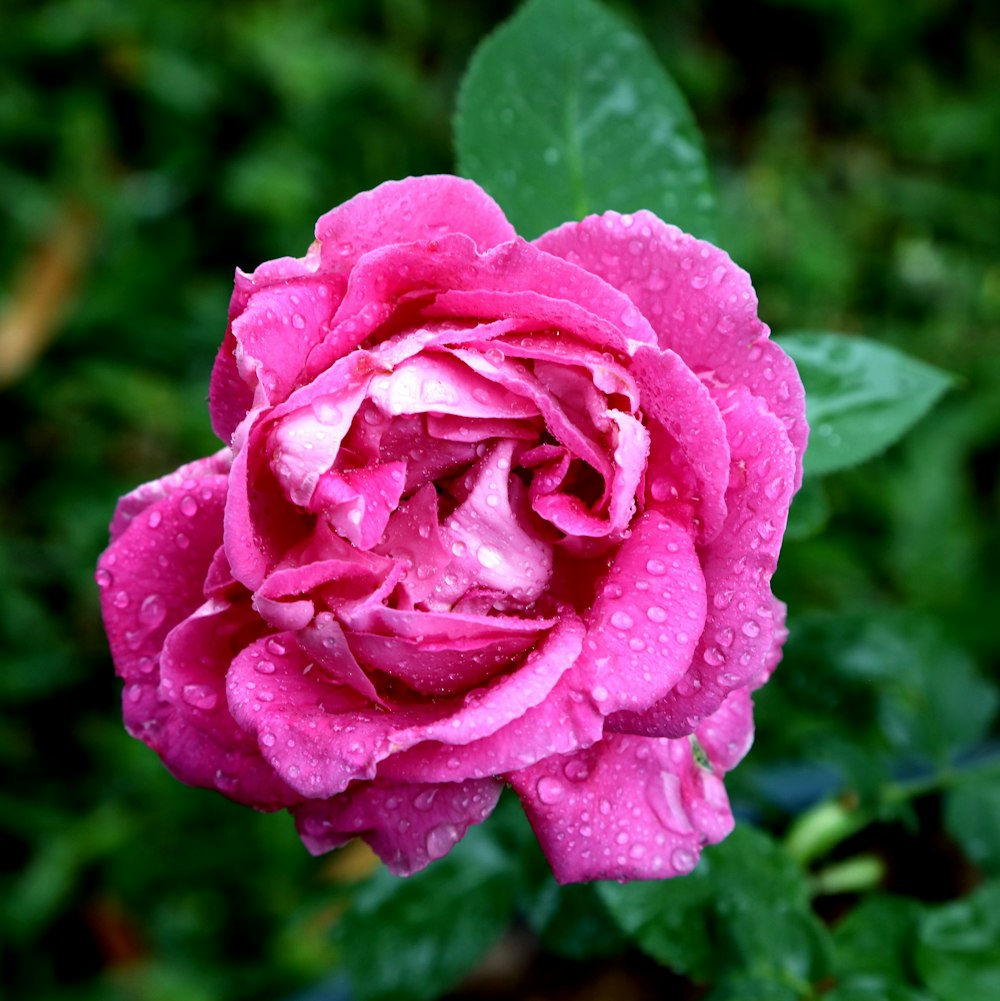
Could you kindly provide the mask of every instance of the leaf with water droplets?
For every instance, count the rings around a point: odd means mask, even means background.
[[[697,868],[686,878],[659,882],[620,884],[602,883],[597,887],[600,897],[623,932],[654,959],[697,979],[716,983],[728,976],[748,975],[765,982],[811,982],[826,970],[827,933],[810,909],[804,873],[782,848],[764,833],[742,825],[723,843],[707,847]]]
[[[355,893],[353,906],[338,925],[337,935],[358,1001],[379,1001],[383,999],[418,1001],[440,996],[460,980],[504,931],[510,918],[518,882],[516,862],[483,827],[474,827],[448,855],[428,868],[402,881],[381,868]]]
[[[944,1001],[995,1001],[1000,995],[1000,880],[985,884],[972,894],[953,903],[935,908],[925,915],[921,923],[914,959],[918,972],[936,997]]]
[[[713,200],[701,138],[686,101],[645,40],[626,23],[591,0],[531,0],[481,44],[471,62],[459,94],[455,126],[459,171],[477,181],[500,203],[517,230],[529,238],[569,220],[610,209],[628,213],[644,207],[693,234],[711,238]]]
[[[779,337],[780,344],[796,363],[805,388],[810,437],[803,467],[807,475],[818,476],[854,466],[884,451],[922,418],[953,383],[953,376],[891,347],[862,337],[830,333],[796,333]]]

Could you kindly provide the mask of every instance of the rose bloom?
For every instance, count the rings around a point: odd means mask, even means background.
[[[151,746],[177,778],[262,810],[289,809],[306,846],[319,854],[360,835],[396,874],[410,874],[443,855],[492,810],[505,783],[514,788],[558,880],[661,878],[690,872],[704,844],[721,840],[734,825],[721,776],[743,757],[752,739],[751,693],[777,664],[784,635],[784,610],[769,589],[807,436],[802,388],[794,366],[758,319],[750,279],[725,253],[645,213],[592,216],[525,243],[479,186],[454,176],[389,182],[323,215],[306,257],[277,259],[236,277],[229,325],[212,374],[209,408],[222,449],[120,499],[97,575],[129,733]]]

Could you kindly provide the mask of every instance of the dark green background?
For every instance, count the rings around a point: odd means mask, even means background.
[[[352,894],[337,863],[309,859],[284,816],[264,817],[171,781],[152,754],[123,734],[91,573],[117,495],[214,448],[205,407],[208,372],[223,331],[233,268],[306,250],[317,215],[385,179],[453,169],[449,122],[458,81],[476,42],[515,5],[411,0],[305,3],[80,0],[34,3],[7,0],[0,24],[0,329],[28,310],[29,349],[0,388],[0,773],[0,984],[10,998],[180,1000],[289,998],[335,972],[342,954],[330,933]],[[737,3],[612,4],[643,31],[684,91],[704,132],[719,196],[718,240],[754,277],[763,317],[775,329],[862,332],[958,374],[958,385],[912,435],[882,458],[814,485],[797,512],[798,533],[822,526],[822,533],[787,543],[775,588],[789,603],[793,638],[783,668],[759,700],[759,745],[732,783],[743,812],[776,833],[820,795],[847,788],[887,821],[868,825],[860,848],[885,862],[884,888],[926,901],[955,899],[1000,867],[998,820],[982,803],[1000,803],[996,778],[979,793],[941,798],[935,770],[997,753],[996,728],[975,713],[991,703],[997,678],[1000,544],[1000,14],[991,0],[795,0]],[[592,896],[552,904],[593,954],[624,948],[601,921],[581,931],[572,909],[593,907]],[[886,806],[887,783],[928,781],[928,795],[908,795],[904,812]],[[636,959],[616,991],[636,998],[654,968]],[[595,968],[563,959],[562,983],[593,981]],[[822,918],[839,918],[854,897],[819,903]],[[677,997],[702,996],[678,980]]]

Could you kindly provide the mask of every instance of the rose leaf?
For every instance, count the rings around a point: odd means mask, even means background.
[[[455,128],[459,171],[482,185],[499,202],[518,231],[528,239],[569,220],[611,209],[626,213],[645,208],[694,235],[710,238],[713,200],[701,137],[686,101],[643,37],[593,0],[530,0],[481,44],[473,56],[459,92]]]
[[[920,420],[955,381],[951,375],[888,346],[862,337],[828,333],[794,333],[778,338],[782,348],[794,359],[805,387],[810,438],[804,462],[806,476],[820,476],[856,465],[884,451]]]

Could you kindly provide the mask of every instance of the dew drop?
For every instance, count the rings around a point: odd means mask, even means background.
[[[139,620],[147,630],[153,630],[162,624],[167,614],[167,608],[162,598],[157,594],[151,594],[143,600],[138,613]]]
[[[676,872],[683,875],[691,872],[696,865],[697,859],[694,853],[684,848],[677,848],[672,853],[670,859],[671,865]]]
[[[425,812],[430,810],[437,795],[438,791],[437,787],[431,787],[418,794],[415,798],[413,804],[416,809]]]
[[[445,857],[459,839],[458,830],[453,824],[445,823],[432,828],[428,833],[426,839],[426,849],[428,856],[432,859],[439,859]]]
[[[663,561],[655,558],[652,558],[647,561],[646,566],[647,572],[655,576],[663,576],[666,572],[666,566]]]
[[[185,702],[195,708],[203,710],[211,710],[217,705],[217,693],[207,685],[197,684],[188,684],[182,688],[182,697]]]
[[[180,506],[181,513],[188,517],[192,517],[198,513],[198,504],[194,497],[188,494],[181,499]]]
[[[113,576],[110,571],[104,568],[99,568],[95,574],[95,580],[99,588],[104,589],[108,588],[113,582]]]
[[[625,630],[629,628],[633,625],[633,621],[630,615],[623,611],[619,610],[612,614],[610,621],[613,626],[618,629]]]
[[[565,794],[565,789],[561,782],[554,778],[549,776],[545,776],[539,780],[536,786],[536,792],[540,801],[550,805],[557,803],[563,799]]]
[[[647,608],[646,615],[651,621],[659,623],[665,621],[667,617],[667,612],[661,607],[657,605],[652,605]]]

